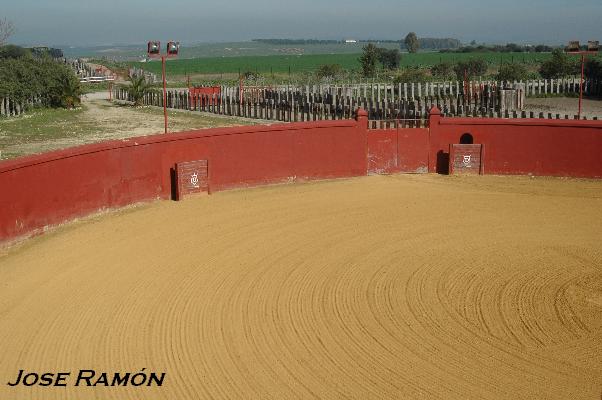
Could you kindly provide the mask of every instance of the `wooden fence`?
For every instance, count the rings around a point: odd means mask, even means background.
[[[30,108],[41,104],[41,98],[32,98],[26,101],[17,101],[10,98],[0,98],[0,117],[8,117],[19,116],[25,113]]]
[[[261,97],[265,91],[297,91],[305,93],[354,97],[361,97],[379,100],[414,100],[423,98],[427,96],[433,97],[450,96],[462,96],[467,99],[471,98],[485,90],[493,91],[513,89],[524,91],[524,96],[529,97],[545,95],[579,94],[579,79],[575,78],[563,79],[517,81],[510,82],[506,81],[480,80],[467,83],[460,81],[430,82],[420,83],[366,83],[303,85],[248,86],[241,89],[246,97]],[[602,81],[586,80],[584,84],[584,95],[602,95]],[[240,90],[237,86],[234,90]]]
[[[167,95],[167,108],[208,112],[222,115],[288,122],[345,119],[353,118],[355,109],[362,107],[368,112],[371,128],[386,125],[417,127],[425,126],[431,106],[437,106],[445,116],[514,118],[573,118],[573,116],[548,113],[528,113],[523,110],[526,93],[541,90],[542,94],[565,90],[578,90],[578,81],[553,81],[505,82],[472,82],[467,85],[457,82],[428,83],[391,85],[387,84],[319,85],[298,87],[284,86],[243,88],[223,86],[214,94],[190,94],[188,90],[168,90]],[[163,107],[163,93],[158,91],[145,94],[142,104]],[[116,87],[114,91],[114,98],[120,100],[132,100],[126,87]]]

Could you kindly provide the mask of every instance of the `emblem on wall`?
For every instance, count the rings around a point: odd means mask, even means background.
[[[200,187],[199,186],[199,182],[198,175],[195,171],[191,176],[190,181],[191,185],[196,188]]]

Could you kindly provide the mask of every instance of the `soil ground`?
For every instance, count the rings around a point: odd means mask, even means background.
[[[525,111],[534,111],[537,115],[542,111],[546,117],[549,112],[554,116],[559,113],[561,118],[565,118],[567,114],[571,120],[578,112],[578,98],[551,97],[553,98],[526,98]],[[602,120],[602,100],[590,99],[583,99],[582,110],[582,117],[584,116],[590,119],[597,117]]]
[[[5,399],[141,399],[310,399],[599,399],[602,389],[602,181],[517,177],[467,177],[427,175],[394,175],[227,191],[177,202],[157,202],[72,223],[5,251],[0,257],[0,398]],[[75,387],[72,375],[69,387],[11,387],[3,383],[14,379],[20,369],[41,372],[79,371],[138,372],[167,372],[163,387]]]
[[[145,107],[135,108],[130,105],[107,101],[107,92],[87,93],[83,98],[82,108],[78,110],[41,110],[30,113],[18,118],[0,119],[0,159],[10,158],[107,140],[163,133],[164,125],[163,110],[156,107]],[[168,128],[170,132],[217,127],[266,123],[263,121],[221,116],[209,113],[191,112],[183,110],[170,110],[168,119],[169,123]]]

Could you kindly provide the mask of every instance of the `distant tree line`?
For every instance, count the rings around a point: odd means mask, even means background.
[[[458,39],[448,38],[417,38],[420,44],[420,48],[427,50],[456,49],[461,47],[461,43]],[[297,45],[320,44],[332,44],[345,43],[345,40],[330,40],[308,39],[252,39],[253,42],[263,43],[277,45]],[[380,40],[362,39],[356,41],[359,43],[388,43],[403,44],[404,40]]]
[[[541,44],[535,45],[521,45],[513,43],[509,43],[504,45],[478,45],[462,46],[454,50],[448,49],[440,50],[443,52],[466,53],[473,53],[494,52],[498,53],[519,52],[535,52],[539,53],[544,52],[550,52],[554,49],[550,46]]]
[[[298,45],[319,44],[334,44],[344,42],[339,40],[330,40],[308,39],[252,39],[253,42],[263,43],[277,45]]]
[[[81,90],[79,80],[72,69],[53,58],[49,54],[32,52],[31,50],[12,45],[0,46],[0,97],[8,97],[18,101],[25,101],[33,97],[40,97],[43,106],[72,108],[78,105],[80,101]]]
[[[420,48],[427,50],[454,49],[461,47],[462,44],[460,40],[452,38],[417,38],[420,44]],[[403,40],[358,40],[358,42],[363,43],[393,43],[401,45],[405,45],[405,39]]]

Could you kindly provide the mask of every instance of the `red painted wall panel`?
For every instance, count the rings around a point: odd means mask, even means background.
[[[445,172],[450,144],[459,143],[463,133],[470,133],[474,139],[474,144],[484,144],[483,174],[504,174],[583,177],[598,178],[602,177],[602,123],[598,121],[532,120],[479,119],[474,118],[440,118],[436,117],[431,122],[431,143],[429,172]]]
[[[429,137],[429,130],[425,128],[403,128],[399,129],[381,129],[368,131],[368,172],[377,174],[403,172],[409,173],[426,172],[428,167]]]
[[[141,201],[158,198],[170,198],[172,185],[170,171],[177,162],[205,159],[209,162],[209,184],[212,191],[235,187],[286,181],[297,178],[308,179],[355,176],[366,174],[366,131],[358,121],[325,121],[313,123],[302,123],[273,126],[223,128],[154,136],[82,146],[35,156],[21,158],[0,163],[0,241],[28,234],[49,225],[53,225],[106,208],[114,208]]]
[[[401,172],[423,173],[428,172],[429,142],[429,128],[411,128],[407,129],[399,129],[399,164]]]

